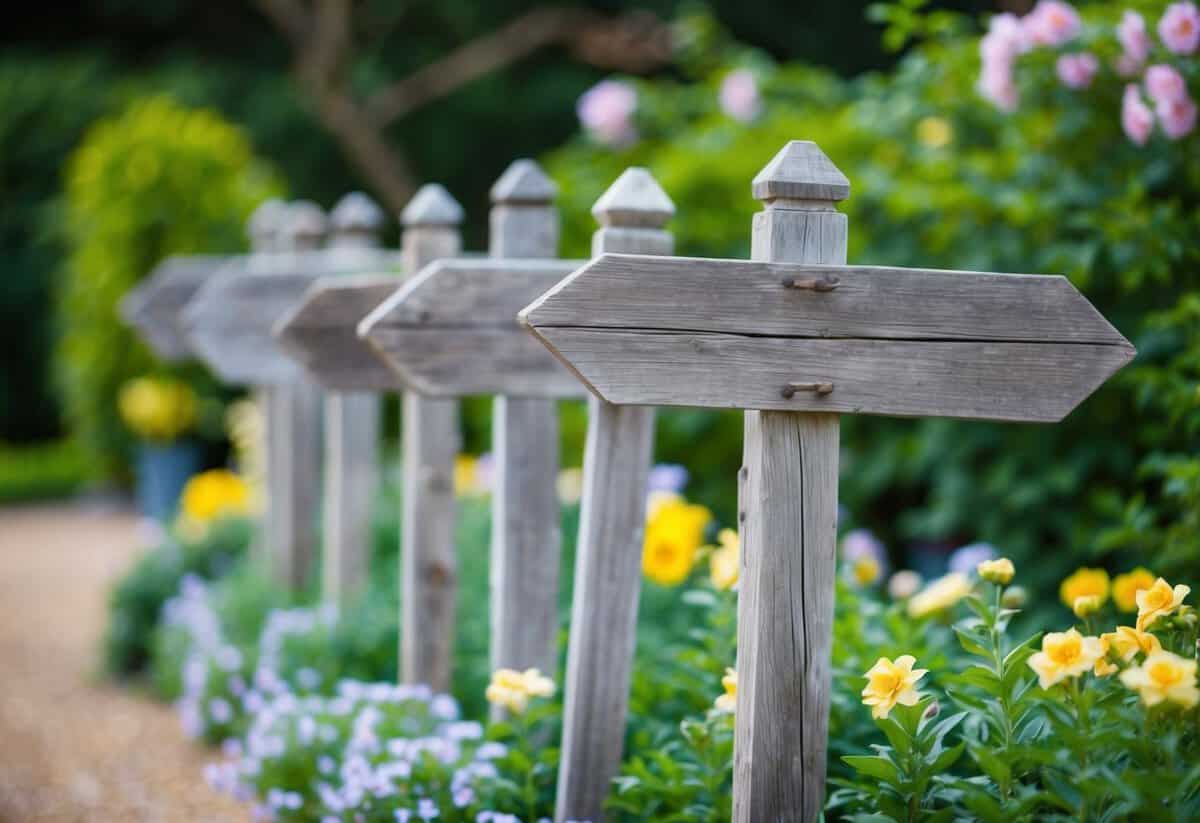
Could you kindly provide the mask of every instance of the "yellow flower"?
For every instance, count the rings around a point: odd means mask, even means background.
[[[717,710],[728,713],[734,713],[736,709],[737,687],[737,672],[732,668],[727,668],[726,672],[721,681],[725,691],[715,699],[714,705]]]
[[[556,490],[561,503],[570,505],[579,503],[582,497],[583,481],[583,470],[578,467],[561,469],[556,482]]]
[[[897,704],[908,706],[914,705],[921,699],[916,687],[917,682],[928,672],[924,669],[912,669],[916,659],[911,655],[901,655],[894,662],[883,656],[863,675],[869,682],[862,692],[863,704],[872,708],[872,718],[885,719]]]
[[[697,553],[702,543],[704,530],[711,518],[711,513],[706,507],[688,503],[676,494],[668,498],[664,498],[652,505],[645,533],[642,563],[644,575],[660,585],[677,585],[686,579],[694,566]]]
[[[1197,662],[1160,649],[1148,655],[1142,666],[1127,669],[1121,675],[1121,681],[1129,688],[1138,692],[1146,706],[1153,706],[1165,701],[1172,702],[1189,709],[1200,702],[1200,690],[1197,686]]]
[[[1042,641],[1042,650],[1031,656],[1028,661],[1029,666],[1038,674],[1041,688],[1047,689],[1067,678],[1077,677],[1094,668],[1095,664],[1104,654],[1104,645],[1099,638],[1081,635],[1076,629],[1072,628],[1066,632],[1045,634]]]
[[[1101,635],[1101,640],[1105,643],[1106,651],[1113,651],[1117,657],[1126,662],[1131,661],[1138,653],[1149,654],[1162,650],[1159,639],[1152,634],[1127,626],[1118,626],[1114,632],[1105,633]]]
[[[851,567],[851,576],[855,583],[860,586],[872,585],[880,579],[882,572],[881,565],[877,559],[869,555],[863,555],[855,559]]]
[[[470,455],[460,454],[455,457],[454,472],[454,487],[457,495],[464,495],[476,492],[478,488],[477,473],[477,459]]]
[[[727,590],[731,588],[737,583],[739,574],[739,560],[740,540],[737,532],[727,528],[721,530],[718,534],[718,546],[713,548],[710,558],[710,575],[714,587],[721,590]]]
[[[192,388],[178,379],[141,377],[126,382],[121,388],[118,398],[118,409],[125,424],[133,433],[146,440],[168,442],[176,439],[196,424],[197,400]]]
[[[908,603],[908,612],[911,617],[917,618],[948,609],[970,593],[972,587],[968,578],[963,573],[953,572],[935,580],[911,598]]]
[[[1096,677],[1107,677],[1120,670],[1117,665],[1110,662],[1103,657],[1099,657],[1095,662],[1093,670]]]
[[[926,147],[935,149],[945,147],[953,138],[953,128],[947,120],[941,117],[933,116],[928,116],[921,119],[917,124],[916,131],[919,142]]]
[[[1060,589],[1060,597],[1062,601],[1068,608],[1072,608],[1077,598],[1088,595],[1095,595],[1099,597],[1101,605],[1107,600],[1109,593],[1109,576],[1105,570],[1092,568],[1080,568],[1061,582]]]
[[[1125,574],[1117,575],[1112,582],[1112,594],[1113,600],[1118,609],[1124,612],[1133,612],[1137,610],[1136,596],[1137,592],[1151,587],[1154,583],[1156,578],[1154,574],[1145,568],[1139,567]]]
[[[1072,606],[1073,611],[1076,616],[1081,619],[1086,618],[1095,613],[1101,608],[1102,602],[1100,596],[1093,594],[1080,596],[1076,598]]]
[[[979,563],[976,570],[981,579],[999,585],[1006,585],[1010,583],[1015,574],[1015,567],[1010,559],[1001,557],[993,560],[986,560]]]
[[[207,524],[221,517],[247,515],[250,511],[251,494],[248,485],[239,475],[224,469],[216,469],[197,474],[188,480],[181,495],[180,502],[181,516],[192,524]]]
[[[485,693],[485,697],[490,703],[501,706],[514,714],[522,714],[527,710],[530,699],[536,697],[551,697],[555,691],[555,684],[550,678],[543,676],[537,668],[531,668],[522,672],[512,669],[502,668],[495,671]]]
[[[1178,610],[1184,599],[1190,592],[1190,587],[1180,584],[1173,587],[1160,577],[1149,588],[1136,593],[1136,602],[1138,607],[1137,628],[1143,631],[1160,617],[1168,616]]]

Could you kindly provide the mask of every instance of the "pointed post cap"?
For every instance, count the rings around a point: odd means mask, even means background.
[[[283,231],[286,236],[293,239],[318,239],[323,237],[328,229],[328,219],[323,209],[315,202],[308,200],[298,200],[288,205]]]
[[[279,198],[269,198],[261,203],[250,215],[247,222],[247,231],[249,236],[253,241],[268,239],[276,235],[282,230],[287,211],[287,204]]]
[[[464,214],[461,206],[441,184],[430,183],[422,186],[403,210],[400,217],[401,223],[405,227],[437,225],[449,226],[461,224]]]
[[[374,233],[382,228],[384,221],[384,212],[373,199],[361,192],[355,191],[347,194],[339,200],[330,214],[330,223],[334,231],[340,233]]]
[[[647,169],[640,167],[630,167],[625,170],[597,201],[591,210],[593,215],[602,226],[614,226],[660,228],[675,214],[675,207],[670,198]]]
[[[779,198],[800,200],[841,201],[849,196],[850,182],[816,144],[810,141],[793,140],[787,143],[755,177],[752,183],[753,196],[758,200],[767,201]]]
[[[536,162],[530,159],[519,159],[512,162],[491,188],[490,195],[493,204],[547,204],[553,201],[557,194],[558,187]]]

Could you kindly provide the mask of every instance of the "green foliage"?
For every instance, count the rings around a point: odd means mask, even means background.
[[[109,618],[103,646],[104,671],[111,676],[124,678],[143,674],[149,664],[154,633],[159,624],[162,607],[178,590],[182,579],[189,574],[211,579],[228,574],[245,553],[251,537],[252,526],[249,521],[232,518],[216,522],[201,541],[187,542],[172,534],[162,545],[146,552],[111,591],[108,609]]]
[[[86,458],[76,441],[69,439],[30,445],[0,445],[0,502],[15,502],[68,496],[80,488],[86,477]]]
[[[749,180],[788,139],[813,139],[852,181],[852,196],[840,206],[850,216],[850,261],[996,271],[1060,272],[1068,276],[1142,351],[1136,367],[1119,374],[1062,423],[1042,427],[949,421],[846,417],[843,424],[841,497],[854,518],[893,545],[956,545],[985,539],[1018,559],[1040,557],[1033,585],[1059,578],[1081,554],[1125,566],[1138,559],[1169,576],[1197,557],[1196,531],[1166,531],[1197,488],[1189,464],[1200,450],[1194,426],[1164,424],[1164,401],[1180,415],[1195,407],[1195,323],[1165,311],[1200,286],[1200,251],[1185,240],[1200,231],[1200,167],[1193,160],[1196,137],[1173,143],[1159,137],[1142,149],[1125,139],[1118,120],[1121,80],[1105,73],[1086,94],[1066,91],[1054,79],[1051,53],[1026,55],[1017,70],[1025,102],[1012,116],[999,113],[975,93],[978,39],[965,20],[942,15],[915,29],[919,3],[904,6],[910,36],[931,37],[907,53],[893,73],[847,81],[733,46],[705,29],[706,55],[684,79],[638,80],[637,143],[613,150],[582,136],[546,159],[563,192],[567,254],[584,254],[594,225],[589,207],[627,164],[648,166],[676,202],[678,253],[747,257],[751,214],[759,207],[749,194]],[[686,463],[697,471],[695,494],[717,503],[721,519],[731,519],[741,447],[740,415],[669,410],[660,417],[659,459]],[[764,111],[751,125],[720,112],[715,91],[726,71],[747,66],[758,76]],[[1109,37],[1119,4],[1088,6],[1086,39]],[[1162,541],[1171,539],[1178,548],[1164,555]],[[1173,401],[1159,391],[1174,385]]]
[[[122,472],[132,443],[116,414],[116,396],[122,384],[131,377],[151,371],[155,366],[147,349],[118,318],[117,305],[126,292],[167,255],[241,249],[246,216],[261,200],[280,191],[271,173],[252,154],[245,136],[213,111],[184,109],[164,96],[137,101],[120,115],[95,124],[72,156],[66,174],[65,228],[71,249],[61,295],[60,320],[63,331],[58,361],[69,421],[101,477],[110,478]],[[189,369],[184,376],[203,383],[200,373]]]

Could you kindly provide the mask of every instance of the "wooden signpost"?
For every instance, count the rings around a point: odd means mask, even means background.
[[[208,279],[231,262],[231,257],[215,255],[171,256],[159,264],[143,282],[125,295],[120,304],[120,314],[126,323],[136,329],[158,358],[167,362],[183,361],[192,358],[191,348],[180,324],[180,314],[188,302]]]
[[[553,260],[558,242],[558,215],[552,203],[557,188],[533,161],[517,160],[501,176],[492,189],[490,260],[442,259],[426,267],[365,319],[358,329],[409,388],[432,397],[449,398],[481,393],[497,393],[492,420],[498,479],[493,490],[491,659],[493,667],[556,669],[557,603],[561,536],[556,488],[558,465],[558,426],[554,398],[583,396],[583,389],[567,371],[523,333],[515,319],[519,308],[580,264]]]
[[[1014,421],[1053,421],[1061,418],[1136,354],[1133,347],[1063,278],[845,266],[847,221],[834,205],[849,195],[849,182],[815,144],[793,140],[753,179],[753,194],[766,205],[753,219],[752,262],[606,255],[582,268],[522,312],[523,323],[603,400],[617,404],[681,405],[747,409],[739,507],[741,543],[733,819],[737,821],[812,821],[823,808],[830,682],[837,504],[839,413],[958,417]],[[558,819],[588,817],[591,809],[560,807]],[[574,622],[572,642],[592,624]]]

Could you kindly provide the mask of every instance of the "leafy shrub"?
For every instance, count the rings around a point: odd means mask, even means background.
[[[68,439],[31,445],[0,445],[0,502],[15,502],[67,496],[81,488],[87,476],[86,457],[76,441]]]
[[[121,426],[117,413],[117,393],[128,378],[148,372],[154,364],[146,347],[118,320],[117,305],[121,298],[163,258],[172,254],[239,250],[243,246],[245,218],[260,201],[280,190],[270,171],[253,156],[245,135],[211,111],[184,109],[164,96],[134,102],[123,114],[95,124],[70,159],[67,172],[65,223],[71,249],[61,295],[60,318],[63,334],[57,360],[69,422],[103,479],[121,475],[131,448],[130,434]],[[180,371],[207,395],[215,394],[215,386],[193,367]]]

